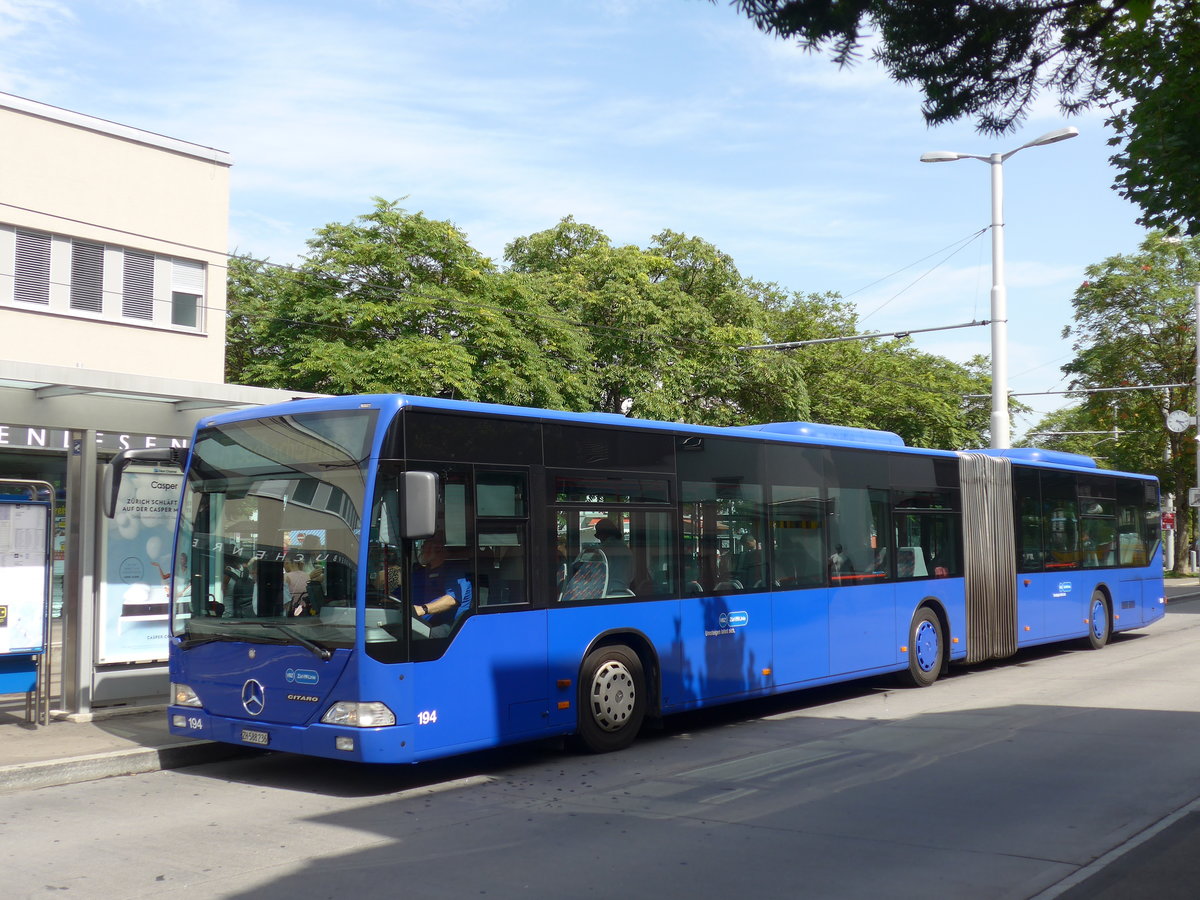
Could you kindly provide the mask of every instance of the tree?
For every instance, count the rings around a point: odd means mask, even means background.
[[[1053,91],[1063,112],[1069,115],[1097,105],[1108,108],[1118,150],[1111,160],[1119,170],[1115,190],[1141,207],[1140,225],[1200,233],[1200,192],[1196,187],[1200,156],[1194,124],[1200,115],[1200,7],[1194,0],[732,0],[762,31],[798,41],[809,51],[831,51],[835,63],[845,66],[860,56],[868,25],[877,29],[878,44],[871,54],[898,83],[917,85],[926,99],[921,112],[931,125],[973,116],[979,132],[997,135],[1014,131],[1042,90]]]
[[[587,408],[592,390],[584,344],[577,329],[554,314],[520,273],[501,273],[450,223],[407,212],[394,203],[377,199],[375,209],[347,224],[327,224],[308,242],[309,256],[296,271],[240,259],[231,266],[227,378],[244,383],[330,393],[392,391],[553,408]]]
[[[807,396],[786,367],[775,373],[738,347],[762,341],[767,315],[728,256],[701,239],[667,231],[655,236],[648,248],[615,245],[600,230],[567,217],[552,228],[510,242],[504,254],[512,272],[531,277],[538,293],[565,318],[579,323],[586,332],[596,380],[595,410],[647,418],[728,426],[762,420],[764,396],[771,398],[770,410],[792,420],[808,413]]]
[[[744,277],[729,256],[700,238],[664,229],[644,247],[615,245],[601,230],[567,217],[549,229],[516,239],[505,248],[509,269],[501,271],[474,249],[453,225],[378,199],[375,209],[347,224],[333,223],[318,230],[304,262],[294,270],[242,257],[230,261],[226,377],[235,382],[328,393],[401,392],[724,426],[779,421],[818,421],[894,430],[915,446],[981,446],[988,416],[981,401],[964,402],[963,395],[988,393],[988,379],[977,369],[918,352],[905,341],[856,341],[787,354],[742,349],[769,342],[852,335],[858,330],[854,308],[832,295],[802,295]]]
[[[1119,172],[1115,182],[1120,193],[1146,212],[1137,222],[1147,227],[1169,229],[1178,224],[1189,234],[1200,233],[1200,93],[1196,75],[1200,70],[1200,20],[1195,3],[1185,10],[1182,6],[1160,3],[1154,16],[1142,24],[1126,16],[1105,45],[1099,61],[1111,90],[1113,115],[1107,120],[1117,134],[1108,143],[1120,148],[1112,160]]]
[[[1103,455],[1106,466],[1155,474],[1162,483],[1164,493],[1175,494],[1179,522],[1187,522],[1187,489],[1194,483],[1196,444],[1193,433],[1175,433],[1165,429],[1165,415],[1170,409],[1194,410],[1195,342],[1194,286],[1200,279],[1200,238],[1177,239],[1151,232],[1137,254],[1115,256],[1086,269],[1086,279],[1073,295],[1073,323],[1064,329],[1063,336],[1071,339],[1075,357],[1062,370],[1073,377],[1071,386],[1083,389],[1148,385],[1187,385],[1151,390],[1090,393],[1072,413],[1040,422],[1037,431],[1115,431],[1117,439],[1101,442],[1098,436],[1077,435],[1075,441],[1058,441],[1059,447]],[[1185,560],[1186,542],[1178,541],[1176,567]]]

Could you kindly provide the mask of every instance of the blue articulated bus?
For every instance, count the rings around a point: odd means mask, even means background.
[[[628,746],[646,718],[893,671],[917,686],[932,684],[949,664],[1002,658],[1030,645],[1078,639],[1100,649],[1114,632],[1144,626],[1164,616],[1158,485],[1151,477],[1103,471],[1087,456],[1030,450],[948,452],[910,448],[891,433],[799,423],[716,428],[391,395],[304,400],[201,420],[188,451],[172,577],[169,723],[174,734],[306,754],[371,762],[413,762],[554,735],[571,735],[592,752]],[[130,461],[165,463],[170,451],[123,453],[109,469],[111,488]]]

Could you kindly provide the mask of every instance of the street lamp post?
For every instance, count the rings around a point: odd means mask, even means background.
[[[991,214],[992,280],[991,294],[992,404],[990,430],[992,448],[1007,448],[1011,446],[1011,428],[1008,399],[1007,348],[1007,299],[1004,269],[1003,170],[1003,163],[1019,151],[1027,148],[1054,143],[1078,136],[1078,130],[1072,126],[1049,132],[1006,153],[993,153],[987,156],[945,151],[925,152],[920,158],[922,162],[943,162],[964,159],[975,159],[988,163],[991,168]]]

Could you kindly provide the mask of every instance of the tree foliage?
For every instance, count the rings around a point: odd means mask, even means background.
[[[969,116],[982,133],[998,135],[1014,131],[1042,91],[1052,91],[1065,115],[1098,105],[1108,108],[1118,150],[1111,160],[1119,171],[1114,188],[1143,209],[1141,225],[1200,233],[1200,201],[1196,123],[1200,116],[1200,5],[1193,0],[731,0],[760,30],[800,42],[807,50],[828,51],[840,66],[857,59],[873,28],[877,42],[871,54],[898,83],[916,85],[926,98],[921,112],[931,126]]]
[[[1038,422],[1036,432],[1102,432],[1106,434],[1046,435],[1036,438],[1037,444],[1095,455],[1109,467],[1158,475],[1165,493],[1175,494],[1181,523],[1187,521],[1186,490],[1195,483],[1196,432],[1175,433],[1165,429],[1165,415],[1171,410],[1195,411],[1196,332],[1194,286],[1200,279],[1200,238],[1169,238],[1160,233],[1150,233],[1136,254],[1115,256],[1086,269],[1086,279],[1075,292],[1073,322],[1064,329],[1063,337],[1071,339],[1075,357],[1062,369],[1073,378],[1070,386],[1083,389],[1155,385],[1184,385],[1157,389],[1089,393],[1077,406]]]
[[[553,315],[526,278],[498,271],[452,224],[405,211],[393,203],[378,200],[374,209],[350,223],[325,225],[308,243],[308,257],[296,271],[242,260],[231,269],[228,378],[246,383],[330,393],[347,393],[404,390],[422,395],[563,408],[585,406],[591,390],[584,343],[577,329]]]
[[[964,402],[964,394],[986,394],[990,386],[980,367],[965,367],[916,350],[906,341],[852,341],[783,352],[746,350],[749,345],[854,335],[859,327],[852,307],[834,296],[793,293],[743,276],[729,256],[701,238],[663,229],[644,247],[614,244],[601,230],[567,217],[549,229],[514,239],[505,250],[506,270],[480,255],[454,226],[377,199],[375,209],[347,224],[334,223],[317,230],[305,261],[295,270],[235,257],[230,270],[226,377],[235,382],[326,393],[398,392],[581,411],[588,410],[720,426],[779,421],[820,421],[894,430],[915,446],[981,447],[989,418],[980,401]]]
[[[1117,135],[1108,142],[1119,149],[1111,159],[1119,173],[1115,182],[1120,193],[1144,211],[1138,222],[1147,227],[1174,230],[1174,225],[1191,235],[1200,231],[1200,75],[1200,7],[1193,2],[1187,6],[1159,2],[1153,16],[1141,23],[1127,16],[1104,45],[1099,67],[1106,73],[1114,112],[1108,121]]]

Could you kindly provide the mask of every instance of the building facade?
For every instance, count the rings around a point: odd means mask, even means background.
[[[230,156],[225,152],[5,94],[0,96],[0,320],[0,479],[48,482],[54,491],[52,633],[61,635],[62,653],[47,658],[45,687],[56,707],[76,716],[106,705],[142,705],[166,700],[166,622],[157,599],[171,564],[161,534],[143,540],[120,560],[109,559],[116,536],[95,502],[103,463],[121,449],[155,446],[186,446],[197,419],[206,413],[288,399],[292,393],[224,384],[226,260]]]
[[[7,95],[0,95],[0,153],[6,164],[0,168],[0,333],[29,339],[7,341],[4,357],[15,361],[58,364],[153,377],[171,373],[178,378],[214,383],[224,381],[225,282],[230,156],[226,153]],[[53,342],[53,357],[47,359],[46,338]]]

